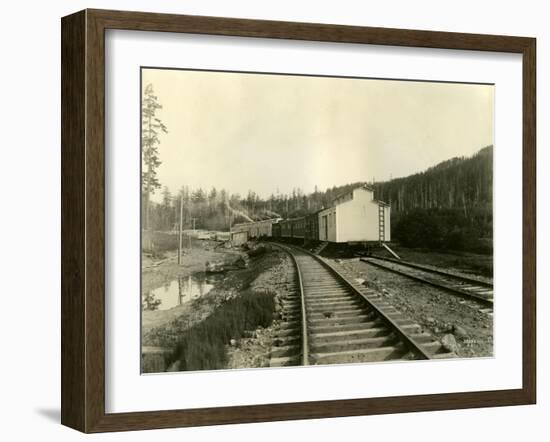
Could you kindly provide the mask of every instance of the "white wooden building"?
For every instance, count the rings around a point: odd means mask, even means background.
[[[391,208],[387,203],[374,199],[374,191],[370,187],[360,186],[334,199],[332,207],[322,210],[318,213],[319,221],[319,240],[340,243],[350,242],[391,241],[390,230],[391,226],[390,222]]]

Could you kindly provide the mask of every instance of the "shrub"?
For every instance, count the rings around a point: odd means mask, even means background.
[[[472,213],[467,217],[461,209],[415,209],[405,214],[401,214],[394,217],[392,236],[401,244],[407,247],[418,247],[439,250],[469,251],[488,254],[492,253],[492,217],[484,213]]]
[[[219,307],[208,317],[203,321],[183,332],[181,338],[177,343],[169,364],[180,361],[180,371],[221,369],[225,367],[227,362],[226,345],[230,343],[230,339],[240,339],[246,331],[254,330],[259,327],[267,327],[272,323],[274,311],[274,294],[248,290],[239,296],[226,302]]]

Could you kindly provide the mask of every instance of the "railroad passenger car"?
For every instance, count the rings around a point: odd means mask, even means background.
[[[305,226],[304,239],[307,241],[319,241],[319,219],[318,215],[320,210],[311,214],[310,214],[305,217]]]
[[[300,217],[302,218],[297,218],[285,220],[280,222],[281,230],[281,237],[297,238],[304,239],[305,223],[305,217]]]
[[[304,239],[305,229],[305,217],[300,217],[302,218],[298,218],[291,220],[291,236],[294,238]]]

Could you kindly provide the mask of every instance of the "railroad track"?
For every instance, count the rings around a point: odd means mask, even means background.
[[[493,284],[460,275],[453,274],[442,270],[434,269],[414,263],[376,256],[367,258],[361,258],[362,261],[377,267],[444,290],[462,298],[464,304],[490,316],[493,316]]]
[[[288,286],[290,295],[282,301],[283,321],[278,330],[270,356],[270,366],[305,365],[385,361],[393,360],[430,359],[456,356],[447,350],[429,334],[424,332],[420,326],[404,316],[384,300],[378,292],[348,280],[330,264],[321,258],[299,248],[276,245],[291,255],[296,271],[295,279]]]

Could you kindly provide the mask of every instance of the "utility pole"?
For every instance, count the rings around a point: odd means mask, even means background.
[[[182,246],[183,236],[183,192],[180,196],[180,206],[179,227],[179,232],[178,253],[178,265],[182,264],[181,263]]]

